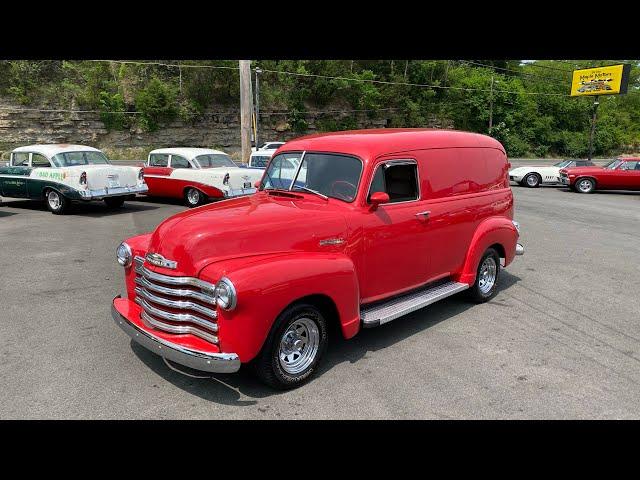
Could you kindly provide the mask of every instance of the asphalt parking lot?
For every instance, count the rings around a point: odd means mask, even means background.
[[[122,210],[110,213],[102,204],[78,205],[70,215],[54,216],[38,203],[5,199],[0,209],[0,356],[0,419],[383,419],[640,418],[640,193],[612,192],[581,195],[560,187],[525,188],[513,186],[525,253],[503,272],[500,293],[488,304],[472,305],[458,295],[345,341],[333,336],[322,369],[313,381],[297,390],[281,393],[263,386],[249,372],[194,379],[172,371],[156,355],[133,343],[114,323],[110,314],[111,299],[124,289],[122,273],[114,258],[115,247],[126,237],[151,230],[166,217],[183,210],[183,205],[145,199],[128,202]]]

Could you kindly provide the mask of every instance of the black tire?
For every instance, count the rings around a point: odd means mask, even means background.
[[[203,204],[206,200],[205,195],[199,190],[195,188],[187,188],[184,193],[184,197],[185,203],[189,208],[193,208]]]
[[[278,316],[260,353],[252,362],[253,369],[260,380],[267,385],[273,388],[283,390],[295,388],[304,384],[314,375],[327,347],[328,339],[327,323],[321,312],[313,305],[300,303],[291,306],[286,309]],[[301,371],[293,373],[287,371],[282,364],[287,362],[279,357],[287,351],[281,352],[285,335],[291,331],[290,327],[301,324],[299,322],[311,322],[316,328],[315,334],[318,341],[317,348],[313,349],[312,333],[307,330],[307,342],[304,348],[309,348],[308,354],[300,353],[298,358],[305,357],[310,363]],[[290,355],[294,358],[295,352]],[[286,367],[291,369],[293,365]]]
[[[541,176],[535,173],[531,173],[526,175],[523,179],[521,183],[523,187],[524,186],[530,188],[535,188],[539,187],[541,183]]]
[[[500,261],[500,257],[497,251],[493,248],[489,248],[484,253],[479,262],[477,269],[475,282],[468,291],[471,299],[472,300],[477,303],[483,303],[488,301],[496,295],[497,291],[497,286],[499,282],[501,266]],[[489,268],[491,267],[491,260],[486,259],[492,259],[495,266],[495,272],[493,276],[493,282],[490,288],[487,288],[488,284],[486,283],[489,278],[481,274],[486,261]]]
[[[104,199],[104,201],[108,208],[112,209],[116,209],[120,208],[124,205],[125,201],[125,197],[109,197]]]
[[[574,190],[579,193],[586,193],[584,194],[592,193],[595,189],[596,185],[594,180],[590,178],[586,178],[582,177],[584,178],[579,178],[575,180],[574,186]]]
[[[70,202],[60,193],[53,189],[49,189],[44,192],[44,196],[45,202],[47,207],[50,212],[56,215],[60,215],[65,214],[67,210]]]

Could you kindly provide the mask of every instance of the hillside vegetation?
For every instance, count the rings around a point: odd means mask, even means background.
[[[633,60],[537,61],[533,62],[476,60],[463,61],[393,60],[376,61],[342,60],[259,61],[251,63],[263,69],[260,79],[260,111],[286,110],[288,123],[295,132],[304,133],[306,129],[305,112],[315,109],[340,112],[338,116],[326,115],[319,128],[326,131],[354,128],[356,113],[386,119],[389,127],[421,127],[436,118],[459,129],[491,134],[504,144],[510,156],[586,156],[594,99],[569,97],[572,69],[623,63],[633,64],[628,95],[601,96],[594,149],[597,156],[640,150],[640,69]],[[220,110],[237,110],[239,99],[238,61],[191,61],[157,60],[155,64],[97,61],[31,61],[0,61],[0,94],[27,108],[60,108],[72,110],[99,110],[107,129],[120,130],[135,128],[151,131],[174,119],[195,123],[199,116]],[[489,133],[489,117],[492,109],[493,127]]]

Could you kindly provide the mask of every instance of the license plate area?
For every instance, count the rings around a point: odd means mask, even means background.
[[[248,188],[252,188],[252,186],[251,182],[244,182],[244,184],[243,188],[247,189]]]

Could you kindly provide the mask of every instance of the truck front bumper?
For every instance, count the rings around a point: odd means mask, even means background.
[[[208,352],[191,349],[155,336],[151,331],[145,329],[131,321],[117,309],[117,301],[123,301],[118,295],[113,301],[111,310],[112,316],[117,325],[132,339],[149,350],[165,358],[181,365],[201,371],[217,373],[232,373],[239,370],[241,363],[237,353],[220,353]]]
[[[119,187],[99,189],[89,190],[79,190],[78,192],[82,200],[99,200],[110,197],[121,196],[125,196],[138,194],[143,194],[148,192],[148,187],[145,183],[134,187]]]

